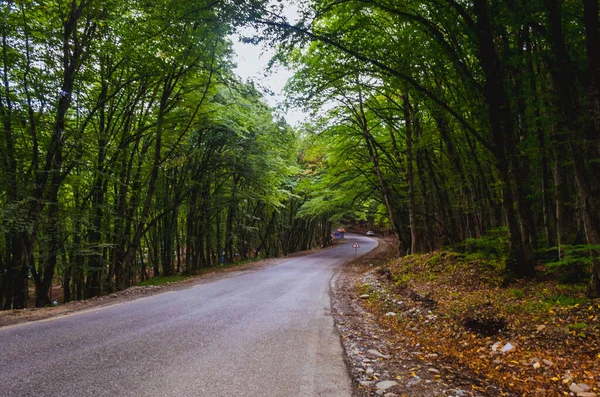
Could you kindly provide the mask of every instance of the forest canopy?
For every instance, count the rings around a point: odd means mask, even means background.
[[[126,288],[149,277],[196,272],[202,267],[263,256],[275,256],[329,244],[332,222],[361,218],[393,230],[401,254],[424,252],[494,233],[508,241],[506,280],[533,275],[541,262],[591,279],[590,292],[600,295],[600,33],[597,0],[475,1],[318,0],[297,3],[300,18],[292,23],[283,15],[288,4],[251,0],[176,0],[128,1],[66,0],[43,2],[22,0],[2,2],[2,58],[0,160],[0,304],[3,309],[23,308],[33,293],[36,306],[49,305],[52,282],[60,281],[66,302]],[[267,106],[258,89],[233,74],[231,35],[240,26],[255,26],[259,34],[248,42],[261,41],[279,50],[275,59],[296,71],[287,88],[290,103],[316,114],[296,131]]]

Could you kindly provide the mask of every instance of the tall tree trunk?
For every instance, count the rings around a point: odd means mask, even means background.
[[[532,248],[523,237],[518,214],[515,208],[515,198],[513,194],[511,171],[514,167],[515,143],[515,133],[513,116],[504,83],[505,77],[495,46],[486,0],[474,0],[474,12],[477,16],[477,26],[479,30],[478,51],[479,60],[485,75],[484,97],[488,108],[490,125],[492,133],[493,149],[502,190],[502,202],[510,237],[510,256],[508,260],[506,269],[509,277],[520,277],[531,276],[535,270],[535,260]]]
[[[600,35],[599,6],[597,0],[583,0],[584,6],[584,20],[586,31],[586,44],[588,59],[588,77],[586,97],[589,118],[587,118],[586,134],[587,142],[585,146],[588,152],[589,165],[590,169],[589,175],[586,179],[589,188],[584,193],[585,197],[581,197],[585,215],[584,222],[588,244],[600,245],[600,165],[598,161],[600,157]],[[593,268],[590,290],[592,296],[600,297],[600,261],[597,260]]]
[[[177,82],[177,79],[173,71],[164,78],[155,131],[153,162],[145,198],[140,214],[139,220],[137,221],[132,238],[127,248],[120,261],[120,271],[115,273],[116,278],[115,280],[116,288],[119,290],[129,287],[129,277],[135,256],[140,244],[141,238],[147,226],[152,202],[158,179],[162,156],[161,152],[162,148],[162,137],[164,125],[164,118],[167,112],[167,107],[169,100]]]
[[[417,235],[415,213],[416,209],[414,187],[413,149],[413,142],[412,138],[413,132],[411,109],[408,92],[403,95],[403,107],[405,123],[406,150],[407,154],[406,159],[407,164],[408,204],[409,222],[411,237],[410,251],[412,255],[418,253],[417,244]]]
[[[598,126],[600,119],[600,60],[598,39],[600,35],[598,31],[598,4],[588,0],[584,0],[584,20],[586,27],[586,41],[588,53],[588,64],[587,98],[588,112],[584,113],[578,99],[577,74],[567,50],[563,29],[559,4],[557,0],[545,0],[549,29],[549,37],[555,60],[552,75],[556,88],[557,101],[562,111],[562,119],[558,129],[565,130],[571,150],[573,167],[576,180],[584,227],[587,242],[592,245],[600,243],[600,183],[599,179],[600,165],[597,161],[600,156],[600,130]],[[590,286],[592,295],[600,296],[600,264],[596,262]]]

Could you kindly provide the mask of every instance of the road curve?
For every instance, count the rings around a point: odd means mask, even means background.
[[[308,255],[289,259],[279,264],[254,271],[241,272],[183,290],[169,292],[129,302],[36,322],[0,328],[0,396],[208,396],[212,397],[269,396],[351,396],[351,382],[346,370],[341,343],[330,314],[329,282],[335,268],[353,258],[352,241],[360,243],[359,256],[376,247],[377,242],[370,238],[351,235],[349,243]]]

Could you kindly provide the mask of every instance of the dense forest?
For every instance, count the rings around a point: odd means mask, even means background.
[[[0,101],[3,129],[0,139],[0,306],[5,309],[25,307],[33,285],[36,307],[50,304],[49,287],[58,279],[64,287],[66,302],[126,288],[148,277],[194,272],[203,267],[258,256],[275,256],[327,244],[332,221],[365,218],[394,231],[402,254],[424,252],[494,232],[505,235],[511,245],[506,262],[507,280],[534,275],[538,263],[547,262],[591,276],[590,292],[600,295],[600,33],[597,0],[428,1],[354,0],[300,2],[298,21],[286,20],[286,3],[234,0],[176,0],[128,1],[60,0],[54,2],[6,1],[2,3],[2,79]],[[312,110],[316,116],[296,131],[275,115],[252,84],[241,82],[233,73],[230,34],[240,25],[258,29],[249,42],[263,42],[279,49],[275,60],[297,71],[287,88],[290,104]]]
[[[0,141],[1,172],[0,188],[0,306],[5,309],[25,307],[33,286],[36,306],[50,305],[49,289],[56,280],[64,286],[64,300],[81,299],[123,289],[148,277],[194,272],[203,267],[261,256],[275,256],[326,244],[330,228],[326,217],[299,218],[295,215],[303,201],[300,184],[303,178],[298,158],[300,140],[296,133],[269,109],[254,86],[240,81],[232,72],[230,35],[235,24],[248,17],[238,5],[209,1],[11,1],[2,3],[2,93],[0,103],[3,125]]]
[[[279,59],[298,71],[288,86],[290,102],[313,111],[319,117],[305,127],[307,136],[315,137],[309,152],[324,163],[310,202],[303,207],[316,215],[320,208],[331,211],[330,204],[369,210],[373,218],[387,222],[398,238],[401,254],[420,253],[488,235],[506,238],[509,246],[505,272],[507,281],[536,274],[541,263],[573,278],[591,278],[591,295],[600,295],[600,58],[600,36],[597,0],[491,1],[424,0],[345,0],[341,1],[314,1],[303,10],[301,21],[295,24],[272,15],[259,21],[280,48]],[[324,193],[333,199],[324,202]]]

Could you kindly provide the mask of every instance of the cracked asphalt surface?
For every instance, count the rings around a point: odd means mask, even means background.
[[[275,265],[253,271],[240,272],[183,290],[173,291],[128,302],[35,322],[0,328],[0,396],[209,396],[213,397],[244,396],[348,396],[352,394],[351,381],[346,368],[343,349],[330,312],[329,283],[336,267],[354,258],[353,240],[360,243],[359,256],[377,247],[377,240],[349,234],[350,242],[304,256],[291,258]]]

